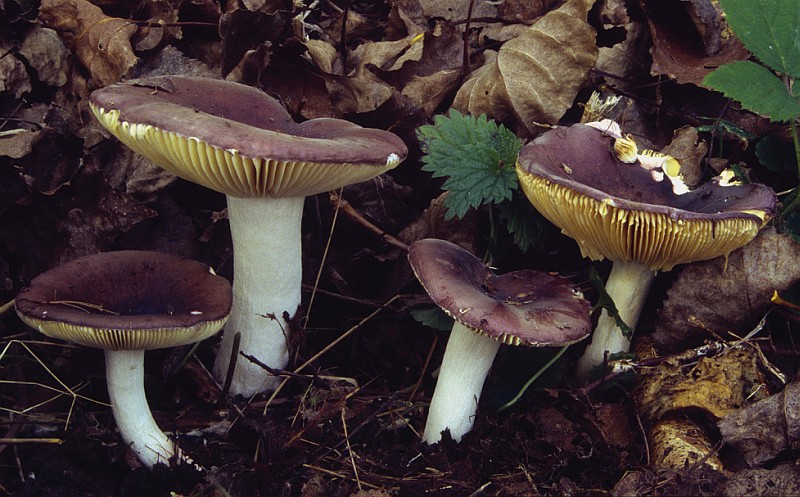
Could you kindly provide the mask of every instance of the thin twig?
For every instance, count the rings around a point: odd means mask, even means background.
[[[463,35],[463,44],[462,65],[461,70],[462,76],[467,74],[469,71],[470,60],[469,41],[469,37],[471,26],[474,3],[474,0],[470,0],[468,7],[466,22]]]
[[[327,259],[333,235],[337,222],[340,207],[338,202],[335,207],[332,220],[331,225],[323,252],[312,290],[306,310],[303,325],[304,330],[307,328],[320,279]],[[343,186],[336,195],[340,198]]]
[[[360,213],[345,199],[341,195],[341,189],[339,193],[331,192],[329,194],[330,201],[336,205],[336,213],[340,209],[350,218],[362,226],[366,229],[379,237],[388,244],[407,252],[410,246],[376,226],[368,220]]]
[[[326,353],[331,349],[356,331],[367,322],[386,308],[393,302],[402,296],[398,294],[388,300],[382,305],[364,318],[355,325],[343,333],[318,352],[295,369],[293,373],[299,373]],[[287,377],[280,383],[267,400],[264,406],[262,414],[265,415],[268,408],[288,381],[290,379]]]
[[[318,471],[343,480],[353,480],[347,476],[328,469],[313,465],[309,464],[303,464],[302,467],[316,471]],[[371,484],[366,482],[362,482],[362,485],[374,489],[381,489],[381,487],[376,485]]]
[[[343,428],[344,439],[346,443],[348,454],[350,460],[358,490],[361,491],[362,489],[362,485],[359,476],[359,474],[350,442],[348,433],[347,429],[346,416],[346,403],[341,406],[341,420]]]
[[[438,343],[438,335],[435,335],[430,348],[427,354],[419,377],[417,381],[414,385],[408,399],[410,401],[412,401],[416,394],[423,380],[433,354]]]
[[[347,20],[351,4],[351,0],[347,0],[346,2],[341,16],[342,22],[340,33],[340,55],[342,62],[342,75],[346,76],[348,72],[346,40],[347,28]]]

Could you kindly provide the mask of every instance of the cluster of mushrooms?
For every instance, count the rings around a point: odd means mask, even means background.
[[[287,367],[290,320],[300,307],[301,271],[301,219],[305,197],[370,179],[397,166],[409,153],[403,141],[391,132],[361,127],[340,119],[314,119],[296,124],[280,103],[255,88],[222,80],[181,76],[162,76],[114,84],[91,93],[90,105],[99,122],[127,146],[173,174],[226,194],[234,254],[233,285],[201,263],[153,251],[119,251],[82,257],[39,275],[15,299],[20,319],[47,336],[105,350],[109,397],[121,436],[146,467],[189,460],[157,426],[148,408],[143,385],[144,351],[198,342],[224,329],[212,373],[221,382],[228,380],[231,394],[249,396],[275,389],[277,378],[259,365],[236,358],[244,353],[277,370]],[[537,210],[577,241],[585,257],[615,261],[606,287],[624,323],[634,328],[654,274],[682,263],[725,255],[750,241],[775,213],[775,192],[759,184],[735,185],[715,180],[694,190],[678,189],[679,177],[665,158],[630,151],[630,144],[610,122],[554,128],[523,147],[516,167],[523,190]],[[592,332],[591,305],[568,279],[529,269],[497,275],[467,250],[445,240],[423,239],[410,245],[408,261],[427,294],[454,320],[424,431],[424,442],[438,443],[446,431],[458,442],[473,426],[481,390],[500,345],[561,346],[582,340]],[[622,334],[618,320],[602,313],[577,374],[582,379],[610,353],[626,352],[631,340]]]

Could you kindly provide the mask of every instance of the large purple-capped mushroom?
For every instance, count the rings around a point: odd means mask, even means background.
[[[343,120],[323,118],[297,124],[276,100],[250,86],[214,79],[166,75],[111,85],[91,93],[90,104],[98,120],[128,147],[180,177],[226,194],[234,250],[233,311],[226,327],[214,367],[215,376],[222,381],[228,373],[235,334],[240,334],[239,350],[274,368],[284,368],[288,361],[287,340],[290,328],[283,315],[293,316],[300,307],[302,274],[300,225],[305,197],[370,179],[397,166],[407,156],[407,148],[399,137],[387,131],[363,128]],[[230,392],[248,396],[274,388],[276,378],[259,366],[240,358],[235,365]]]
[[[521,270],[497,275],[472,254],[452,242],[436,239],[425,239],[414,242],[409,248],[408,259],[418,280],[434,302],[454,319],[424,430],[423,440],[429,444],[440,442],[443,431],[448,430],[453,440],[458,441],[472,429],[482,388],[500,345],[561,346],[576,342],[588,336],[591,330],[589,302],[567,279],[553,274],[530,270]]]
[[[523,147],[519,156],[517,170],[523,191],[537,210],[579,244],[583,256],[595,260],[609,259],[614,262],[605,289],[614,302],[621,320],[632,329],[636,327],[648,292],[657,271],[668,271],[679,264],[725,256],[752,240],[775,213],[777,199],[773,190],[762,184],[732,184],[720,176],[692,190],[687,190],[664,160],[663,166],[653,165],[653,155],[620,154],[621,146],[636,146],[630,140],[603,128],[616,124],[609,121],[602,123],[578,124],[549,131]],[[593,367],[603,364],[606,354],[628,352],[631,341],[604,309],[600,316],[590,344],[578,364],[577,377],[585,381]]]
[[[105,351],[107,387],[114,417],[121,437],[144,465],[151,467],[157,463],[170,464],[180,454],[174,442],[161,431],[151,413],[144,390],[144,350],[173,347],[199,342],[217,333],[228,319],[232,300],[231,285],[226,279],[216,275],[204,264],[169,254],[147,251],[117,251],[82,257],[53,268],[37,276],[15,299],[16,312],[24,322],[47,336],[90,347],[100,348]]]

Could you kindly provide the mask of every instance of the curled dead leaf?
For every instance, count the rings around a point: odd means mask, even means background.
[[[742,336],[760,320],[772,304],[771,298],[775,290],[782,291],[800,280],[800,243],[793,241],[789,236],[777,233],[773,227],[767,227],[749,244],[734,252],[726,259],[722,257],[707,261],[693,263],[685,266],[667,293],[668,297],[659,313],[652,338],[661,351],[670,352],[691,346],[709,337],[708,329],[726,339],[734,338],[727,333]]]
[[[8,92],[13,93],[15,97],[19,98],[25,93],[31,92],[32,87],[30,77],[22,61],[15,57],[13,53],[16,49],[14,45],[0,40],[0,52],[7,55],[0,58],[0,92]]]
[[[715,68],[725,63],[745,59],[750,55],[736,37],[730,35],[730,29],[725,21],[718,2],[710,0],[650,0],[643,2],[653,41],[651,52],[653,61],[651,71],[652,75],[667,75],[681,83],[690,83],[699,85],[705,75]]]
[[[153,50],[162,47],[172,39],[182,39],[182,31],[178,22],[179,20],[178,9],[169,0],[150,0],[142,4],[147,16],[147,21],[143,23],[136,36],[135,47],[137,51],[144,51]]]
[[[800,382],[789,383],[781,392],[761,400],[736,412],[730,414],[717,423],[724,440],[738,449],[750,467],[761,466],[787,449],[795,447],[800,440]]]
[[[98,86],[104,86],[118,81],[138,60],[131,47],[130,38],[137,30],[137,26],[129,20],[106,16],[100,8],[85,0],[42,0],[39,12],[39,20],[43,25],[69,37],[73,50],[83,65],[87,69]]]
[[[595,31],[587,22],[587,13],[593,2],[586,0],[570,0],[557,9],[548,12],[518,36],[505,43],[499,50],[495,58],[488,57],[485,65],[474,72],[457,93],[453,107],[465,113],[488,116],[513,127],[518,134],[534,135],[538,129],[536,123],[555,124],[573,104],[576,94],[583,84],[598,55],[598,50],[595,43]]]
[[[686,125],[674,131],[671,143],[664,147],[661,152],[672,156],[680,162],[681,166],[680,171],[685,183],[690,187],[696,186],[700,183],[702,174],[701,162],[708,150],[708,145],[698,138],[697,128]]]
[[[37,26],[26,36],[18,52],[35,71],[39,81],[48,85],[59,87],[67,83],[68,57],[68,50],[54,30]]]
[[[649,59],[650,34],[646,21],[628,16],[628,7],[623,0],[604,0],[598,3],[598,9],[602,27],[598,33],[599,52],[595,67],[598,72],[605,75],[606,84],[612,87],[626,89],[636,85],[649,74]],[[618,32],[624,32],[624,38],[616,42],[616,37]],[[602,40],[615,40],[614,44]]]

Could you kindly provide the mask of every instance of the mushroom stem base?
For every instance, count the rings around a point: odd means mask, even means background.
[[[232,311],[224,330],[222,341],[214,365],[214,375],[221,383],[226,380],[236,333],[240,333],[239,352],[252,356],[268,366],[277,369],[285,368],[288,362],[288,348],[287,343],[290,327],[283,314],[293,316],[300,306],[302,275],[301,252],[301,223],[305,197],[279,198],[241,198],[228,196],[227,201],[233,247],[234,266]],[[230,387],[230,394],[249,396],[276,388],[277,377],[239,354],[235,354],[236,363]]]
[[[175,444],[159,428],[152,415],[144,391],[144,350],[118,351],[106,350],[105,354],[107,387],[114,417],[121,436],[125,442],[136,454],[141,462],[147,467],[151,467],[158,463],[169,464],[176,454]]]
[[[606,283],[605,290],[613,301],[621,319],[630,329],[635,329],[651,286],[657,272],[637,262],[615,262]],[[603,309],[592,337],[592,340],[577,364],[576,376],[581,382],[586,382],[592,369],[604,363],[606,356],[606,351],[610,355],[628,352],[632,341],[625,336],[614,318]]]
[[[430,445],[441,440],[443,431],[449,429],[451,438],[458,443],[473,427],[479,401],[484,383],[500,346],[500,341],[480,335],[456,321],[453,326],[445,351],[439,375],[432,399],[424,431],[423,440]]]

